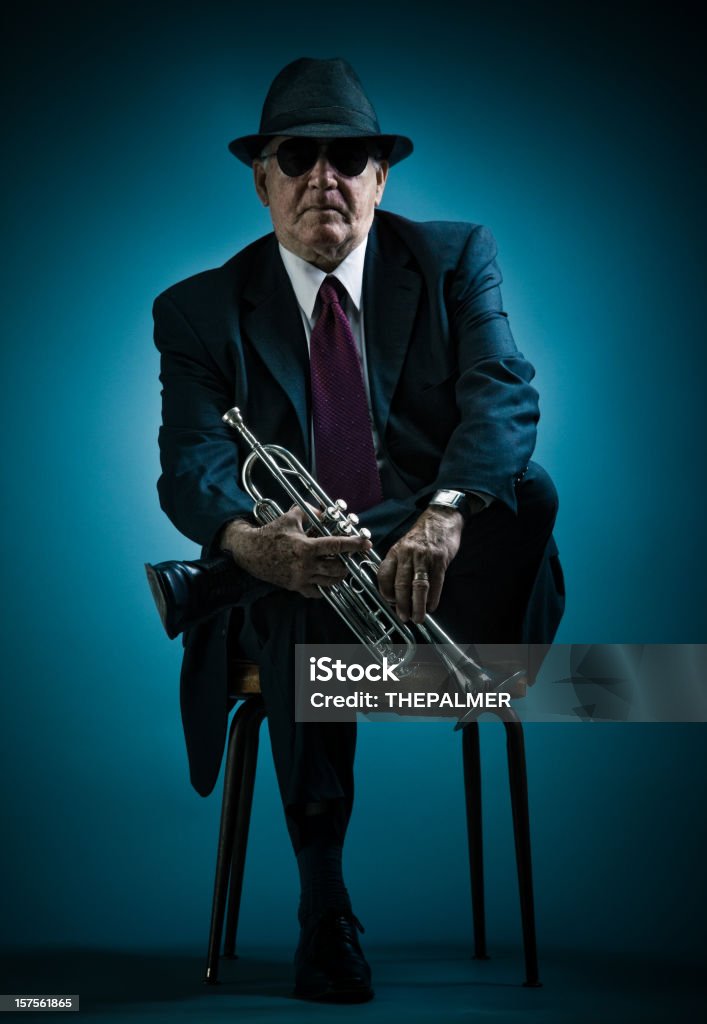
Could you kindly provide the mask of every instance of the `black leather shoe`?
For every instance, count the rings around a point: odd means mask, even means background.
[[[295,958],[296,977],[294,994],[297,998],[326,1002],[349,1003],[365,1002],[373,998],[374,994],[371,984],[371,971],[360,945],[356,930],[365,930],[353,913],[337,910],[329,910],[303,926]]]
[[[155,565],[145,564],[146,574],[162,623],[168,636],[173,639],[185,629],[225,608],[237,603],[244,591],[246,574],[238,568],[229,554],[208,559],[188,561],[166,561]]]

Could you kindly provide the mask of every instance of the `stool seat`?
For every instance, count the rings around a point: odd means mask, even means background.
[[[248,661],[239,659],[234,662],[232,673],[233,682],[229,696],[233,700],[243,699],[261,693],[259,670],[258,664]]]

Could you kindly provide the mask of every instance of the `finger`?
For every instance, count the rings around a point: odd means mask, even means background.
[[[307,516],[306,523],[306,531],[308,537],[317,537],[321,536],[320,527],[313,522]],[[308,502],[305,502],[306,507],[314,518],[319,522],[325,514],[325,508],[317,508]]]
[[[309,538],[318,538],[322,536],[320,522],[324,514],[324,509],[318,509],[309,503],[305,502],[306,508],[302,507],[302,520],[303,528]]]
[[[401,621],[405,622],[410,618],[411,610],[413,567],[411,562],[402,563],[398,562],[394,585],[396,612]]]
[[[444,583],[445,573],[441,565],[434,567],[430,575],[430,582],[429,591],[427,597],[427,609],[428,613],[433,613],[438,607]]]
[[[368,538],[360,537],[331,537],[315,538],[311,540],[314,555],[318,558],[322,558],[331,555],[335,555],[350,553],[357,551],[368,551],[372,547],[371,542]]]
[[[428,556],[416,553],[413,557],[413,575],[411,587],[412,618],[415,623],[420,624],[424,619],[427,609],[427,605],[430,589],[432,573],[429,567],[429,561]]]
[[[386,601],[393,603],[395,600],[395,591],[394,584],[397,567],[397,560],[394,554],[389,553],[380,564],[377,574],[377,579],[379,591]]]
[[[313,585],[328,587],[330,587],[342,581],[343,577],[337,577],[321,574],[315,574],[310,577],[308,582]]]
[[[419,625],[424,620],[426,612],[428,595],[430,590],[430,584],[429,579],[420,578],[416,579],[413,577],[411,588],[412,620]]]
[[[313,575],[320,576],[329,581],[335,581],[344,579],[348,574],[348,567],[339,559],[330,562],[325,559],[317,560],[311,571]]]
[[[310,520],[303,508],[296,504],[293,504],[285,515],[290,518],[294,526],[303,532],[305,532],[310,526]]]

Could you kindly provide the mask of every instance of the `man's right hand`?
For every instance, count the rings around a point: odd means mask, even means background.
[[[236,564],[257,578],[298,593],[308,598],[322,597],[317,586],[330,586],[341,581],[347,574],[346,565],[336,556],[357,551],[365,552],[371,549],[371,541],[362,537],[309,537],[306,531],[310,524],[305,512],[299,506],[295,506],[271,523],[259,527],[253,526],[244,520],[234,520],[225,527],[221,541],[221,549],[231,554]]]

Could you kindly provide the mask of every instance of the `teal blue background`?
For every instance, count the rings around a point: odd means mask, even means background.
[[[495,3],[338,6],[339,20],[310,6],[210,4],[17,5],[10,17],[4,161],[3,331],[4,575],[2,722],[3,944],[194,945],[206,940],[220,796],[203,801],[189,787],[178,707],[179,645],[162,634],[141,564],[197,554],[162,515],[157,502],[158,358],[151,342],[151,299],[171,282],[220,262],[270,227],[244,168],[225,149],[230,138],[255,130],[267,85],[280,67],[297,56],[344,56],[355,65],[375,103],[384,129],[411,135],[417,151],[391,173],[384,206],[417,219],[460,219],[486,223],[497,238],[505,304],[518,345],[536,367],[543,412],[536,456],[558,484],[561,507],[556,534],[567,578],[568,606],[558,641],[676,643],[705,641],[704,438],[704,89],[691,8],[677,4],[659,18],[642,7]],[[539,942],[646,952],[692,952],[704,918],[704,726],[560,726],[527,727]],[[448,725],[364,725],[360,731],[357,804],[346,851],[347,878],[357,912],[376,941],[450,941],[470,936],[460,748]],[[296,880],[265,733],[259,765],[241,928],[242,942],[296,938]],[[484,728],[490,938],[520,943],[510,817],[500,728]]]

